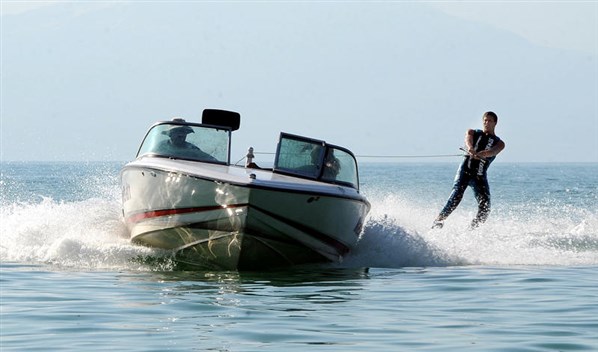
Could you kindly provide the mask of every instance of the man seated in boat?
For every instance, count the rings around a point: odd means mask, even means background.
[[[335,180],[337,175],[340,171],[340,162],[338,158],[334,155],[334,151],[331,149],[329,149],[325,158],[323,166],[322,179],[327,180]],[[320,168],[319,161],[319,157],[321,149],[320,147],[317,147],[312,150],[310,155],[311,163],[303,166],[299,168],[300,171],[308,174],[318,176]]]
[[[341,166],[339,159],[334,155],[334,151],[330,148],[325,159],[324,166],[324,170],[322,175],[322,179],[335,180],[340,171]]]
[[[216,161],[218,160],[192,143],[186,141],[187,135],[194,132],[192,128],[188,126],[173,126],[162,132],[170,138],[159,143],[159,150],[163,153],[174,156],[186,158],[198,159],[204,161]]]

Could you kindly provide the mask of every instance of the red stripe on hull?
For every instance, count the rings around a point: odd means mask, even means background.
[[[148,219],[165,216],[175,215],[199,212],[212,211],[212,210],[225,209],[243,207],[247,206],[249,204],[235,204],[222,206],[220,205],[201,207],[181,208],[171,209],[167,209],[151,211],[140,213],[133,215],[127,218],[127,223],[136,223],[146,219]]]

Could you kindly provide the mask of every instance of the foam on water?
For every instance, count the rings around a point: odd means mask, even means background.
[[[45,263],[67,268],[104,269],[155,269],[145,264],[153,256],[165,255],[155,250],[131,244],[128,239],[128,233],[119,213],[120,207],[117,202],[105,199],[97,198],[74,202],[58,202],[45,197],[41,203],[29,204],[16,204],[2,208],[2,236],[0,251],[3,261],[35,263]]]
[[[380,201],[372,204],[372,212],[366,225],[357,249],[346,259],[346,265],[361,265],[381,267],[469,265],[598,265],[598,212],[564,206],[560,208],[552,208],[548,214],[542,206],[529,205],[526,211],[507,212],[495,211],[486,224],[475,230],[468,230],[468,224],[475,215],[473,212],[457,211],[446,221],[443,229],[431,229],[431,224],[436,215],[437,209],[419,207],[390,194]]]
[[[527,212],[495,212],[486,224],[474,231],[467,230],[467,225],[474,214],[463,211],[456,211],[441,230],[431,230],[430,226],[437,210],[417,206],[395,195],[389,195],[372,204],[372,210],[357,247],[343,262],[343,267],[386,267],[476,265],[598,265],[598,214],[594,211],[572,208],[552,209],[548,215],[543,209],[531,209]],[[119,202],[111,197],[69,202],[58,202],[46,197],[40,203],[18,203],[2,207],[0,255],[3,261],[52,264],[63,268],[147,270],[172,270],[171,254],[129,243],[127,230],[122,220]]]

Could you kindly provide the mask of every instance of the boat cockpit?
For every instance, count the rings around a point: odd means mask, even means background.
[[[201,124],[187,122],[183,119],[179,118],[154,124],[147,133],[137,153],[137,158],[148,156],[153,157],[162,157],[212,163],[226,165],[230,165],[231,135],[232,131],[238,129],[240,121],[237,113],[220,110],[206,110]],[[280,136],[276,152],[273,168],[269,170],[277,173],[325,182],[337,184],[359,189],[358,169],[355,157],[349,149],[329,144],[320,140],[305,137],[282,132]],[[211,111],[212,115],[208,114],[206,119],[206,111]],[[231,116],[225,113],[237,114]],[[221,123],[223,115],[225,122]]]
[[[144,156],[152,156],[214,163],[228,165],[230,160],[230,140],[231,130],[227,128],[185,122],[185,120],[176,118],[171,121],[159,122],[152,126],[146,135],[137,154],[137,158]]]

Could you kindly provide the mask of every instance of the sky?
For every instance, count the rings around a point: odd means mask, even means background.
[[[598,162],[598,1],[349,1],[273,2],[231,1],[1,1],[0,159],[4,161],[131,161],[149,125],[178,116],[198,122],[204,108],[230,109],[242,114],[241,129],[233,133],[232,161],[240,160],[249,146],[260,152],[274,152],[280,131],[308,136],[349,148],[363,161],[371,161],[371,155],[406,156],[411,157],[380,159],[391,161],[454,161],[450,157],[426,158],[432,155],[457,154],[467,128],[481,128],[481,115],[490,109],[500,116],[496,132],[507,144],[496,162]]]

